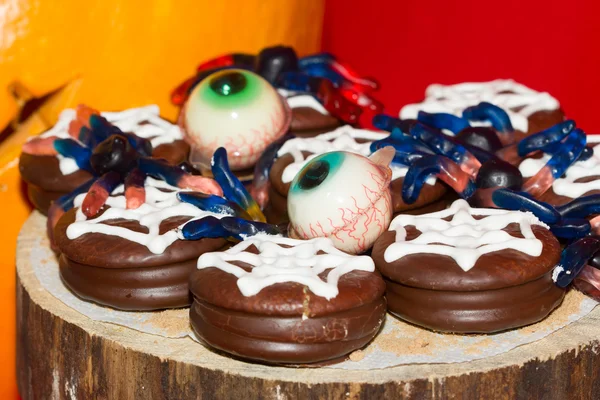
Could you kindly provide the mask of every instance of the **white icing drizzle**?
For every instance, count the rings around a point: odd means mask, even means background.
[[[329,112],[325,108],[313,95],[300,92],[289,91],[285,89],[277,89],[278,93],[286,99],[288,104],[291,109],[305,107],[313,109],[324,115],[329,115]]]
[[[345,125],[335,129],[335,130],[309,138],[296,138],[286,141],[278,152],[278,157],[288,153],[293,156],[294,162],[288,165],[284,170],[282,176],[282,182],[287,183],[291,182],[297,174],[309,161],[318,156],[325,153],[335,151],[345,151],[362,155],[367,156],[371,155],[370,146],[373,141],[380,140],[389,136],[389,133],[353,128],[349,125]],[[392,173],[392,180],[405,176],[408,170],[408,167],[393,162],[390,166]],[[435,178],[429,178],[426,182],[431,185],[435,184]],[[312,154],[305,158],[302,154],[303,150]],[[362,144],[356,140],[364,140]]]
[[[150,139],[151,144],[155,148],[162,144],[173,143],[174,141],[183,139],[183,135],[179,127],[163,119],[159,115],[160,111],[158,105],[149,105],[142,107],[129,109],[118,112],[102,112],[101,115],[124,132],[131,132],[142,138]],[[58,122],[49,130],[39,136],[44,137],[72,138],[68,132],[69,123],[76,118],[76,112],[72,109],[67,109],[60,113]],[[63,175],[67,175],[75,172],[79,169],[74,160],[58,155],[59,163],[59,167]]]
[[[246,239],[235,246],[223,252],[204,253],[198,260],[198,269],[214,267],[237,277],[237,285],[243,295],[247,297],[255,295],[266,287],[280,283],[293,282],[307,286],[310,291],[316,295],[330,300],[338,295],[338,281],[341,276],[355,270],[371,272],[375,270],[373,261],[370,257],[350,255],[337,249],[329,238],[317,238],[309,240],[299,240],[264,234],[259,234]],[[242,268],[229,262],[238,261],[249,264],[251,271],[247,272]],[[245,251],[253,244],[258,250],[258,254]],[[325,281],[321,279],[318,275],[329,269]]]
[[[433,84],[426,88],[425,99],[422,103],[405,105],[400,112],[400,118],[405,119],[416,118],[419,111],[425,111],[431,113],[450,113],[462,117],[462,112],[465,108],[476,105],[482,102],[489,102],[503,108],[508,114],[514,128],[521,131],[528,132],[528,117],[538,111],[559,109],[560,105],[556,99],[546,92],[538,92],[512,80],[495,80],[490,82],[472,83],[465,83],[450,85]],[[486,124],[472,122],[473,126]],[[502,93],[508,91],[512,93]]]
[[[145,203],[136,209],[126,209],[126,200],[123,193],[124,189],[123,185],[118,186],[107,200],[105,204],[111,207],[101,215],[90,220],[84,215],[80,207],[85,197],[86,193],[81,194],[75,198],[74,205],[77,209],[75,222],[69,225],[66,232],[67,237],[72,240],[77,238],[87,233],[98,233],[119,237],[146,246],[153,254],[161,254],[168,247],[178,239],[178,231],[180,227],[172,229],[159,235],[160,224],[168,218],[178,216],[188,216],[194,220],[203,218],[207,216],[213,216],[219,219],[227,215],[203,211],[193,205],[179,201],[176,195],[184,190],[172,186],[162,181],[147,177],[145,182],[146,198]],[[102,223],[107,220],[122,219],[137,221],[141,225],[148,228],[148,233],[135,232],[124,227],[112,226]]]
[[[537,257],[541,255],[543,245],[541,241],[536,238],[532,230],[532,225],[538,225],[548,229],[548,227],[529,212],[510,211],[497,209],[471,208],[465,200],[460,199],[454,202],[450,208],[439,212],[414,216],[410,215],[400,215],[393,219],[389,229],[396,231],[396,240],[386,250],[384,254],[385,261],[390,263],[410,254],[426,253],[450,256],[465,271],[469,271],[474,266],[481,255],[507,249],[513,249],[531,256]],[[503,229],[512,223],[518,223],[522,234],[523,238],[513,237]],[[413,240],[406,240],[406,233],[405,226],[413,225],[422,234]],[[442,218],[451,217],[451,221],[446,221]],[[483,216],[476,220],[474,216]]]
[[[596,145],[593,149],[594,153],[592,157],[587,160],[576,162],[568,168],[564,176],[555,180],[552,185],[552,189],[556,194],[572,198],[576,198],[581,196],[590,191],[596,190],[600,190],[600,179],[593,180],[589,182],[574,182],[579,179],[594,176],[600,176],[600,145]],[[519,169],[524,178],[532,177],[540,170],[542,169],[551,157],[551,155],[545,154],[540,159],[528,158],[521,162]]]

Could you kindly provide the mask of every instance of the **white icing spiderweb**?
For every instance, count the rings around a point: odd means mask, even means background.
[[[264,234],[259,234],[245,240],[233,247],[223,252],[206,253],[200,256],[198,263],[198,269],[215,267],[238,278],[237,285],[243,295],[249,297],[257,294],[266,287],[280,283],[293,282],[307,286],[313,294],[330,300],[338,295],[338,281],[341,276],[355,270],[371,272],[375,271],[373,260],[367,256],[356,256],[347,254],[335,248],[332,241],[327,238],[317,238],[309,240],[299,240]],[[248,272],[229,261],[236,261],[248,264],[252,270]],[[247,251],[249,247],[254,245],[258,250],[258,254]],[[318,275],[329,269],[323,281]]]
[[[294,158],[294,162],[286,166],[282,174],[282,182],[287,183],[291,182],[301,169],[310,161],[314,158],[324,153],[336,151],[344,151],[362,155],[368,157],[371,153],[370,147],[373,141],[384,139],[390,135],[386,132],[380,132],[363,129],[356,129],[348,125],[345,125],[328,132],[312,137],[304,138],[300,137],[289,140],[282,145],[278,152],[278,157],[288,153]],[[406,175],[408,167],[393,162],[390,166],[392,173],[392,180]],[[428,179],[427,184],[435,184],[435,179]],[[305,158],[302,151],[312,153]]]
[[[425,253],[445,255],[453,258],[464,271],[471,270],[481,255],[505,249],[513,249],[529,255],[536,257],[541,255],[543,244],[534,234],[532,230],[532,225],[538,225],[548,229],[546,225],[529,212],[510,211],[497,209],[471,208],[465,200],[457,200],[447,209],[439,212],[414,216],[410,215],[399,215],[391,222],[389,230],[396,230],[396,240],[386,250],[384,254],[385,261],[389,263],[411,254]],[[511,223],[519,224],[523,238],[514,237],[504,230]],[[406,227],[411,225],[422,233],[416,238],[411,240],[406,240]],[[448,221],[443,219],[448,217],[453,217]],[[477,220],[474,216],[482,217]]]
[[[145,181],[146,200],[138,209],[126,209],[126,199],[123,193],[124,185],[118,186],[108,198],[106,204],[109,208],[100,216],[89,219],[84,215],[80,207],[87,193],[81,194],[75,198],[74,205],[77,209],[75,222],[69,225],[66,232],[68,238],[73,240],[87,233],[97,233],[114,236],[138,243],[146,247],[154,254],[160,254],[178,239],[178,230],[181,226],[160,234],[160,227],[161,223],[171,217],[184,216],[191,217],[190,221],[208,216],[213,216],[220,219],[228,215],[204,211],[190,204],[180,201],[177,197],[177,193],[186,191],[167,184],[166,182],[147,177]],[[103,222],[116,219],[122,219],[136,221],[141,225],[148,228],[148,233],[139,232],[120,226],[109,225]]]
[[[495,80],[490,82],[470,83],[463,83],[452,85],[431,84],[426,90],[426,99],[420,103],[407,105],[400,110],[400,119],[417,118],[418,111],[425,111],[431,113],[449,113],[460,116],[465,108],[476,105],[482,102],[489,102],[504,109],[509,116],[514,128],[525,132],[528,130],[528,117],[535,112],[546,110],[555,110],[559,108],[559,102],[549,94],[544,92],[538,92],[512,80]],[[484,124],[472,121],[472,126]]]

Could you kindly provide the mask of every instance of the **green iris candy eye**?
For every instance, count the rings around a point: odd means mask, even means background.
[[[205,81],[200,84],[201,88],[198,92],[199,96],[196,101],[204,102],[209,106],[221,108],[243,107],[249,105],[260,97],[265,87],[255,75],[243,70],[223,70],[212,75]]]
[[[331,152],[316,157],[306,164],[303,168],[297,175],[293,181],[290,190],[295,192],[302,191],[309,191],[318,187],[335,173],[340,167],[344,160],[345,156],[343,152]]]

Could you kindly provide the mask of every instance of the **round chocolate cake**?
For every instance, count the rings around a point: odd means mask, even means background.
[[[21,175],[28,187],[28,196],[30,200],[37,209],[46,215],[51,202],[72,191],[92,178],[90,172],[80,168],[73,159],[57,155],[31,154],[23,152],[20,158],[19,167]],[[121,112],[103,112],[101,115],[124,132],[132,133],[141,138],[149,139],[152,146],[152,157],[161,158],[177,164],[187,160],[189,152],[189,146],[183,139],[182,133],[178,127],[159,117],[158,106],[148,106],[126,110]],[[69,131],[69,127],[77,118],[75,110],[64,110],[54,127],[40,136],[41,139],[56,137],[60,139],[73,138]]]
[[[192,274],[190,286],[194,299],[190,314],[192,327],[199,338],[209,346],[240,357],[269,363],[298,364],[318,363],[338,359],[367,344],[379,331],[386,312],[385,285],[368,256],[352,256],[337,250],[329,239],[322,238],[305,241],[260,234],[247,239],[226,251],[204,254],[198,261],[198,270]]]
[[[63,215],[54,230],[54,238],[61,253],[59,262],[61,276],[65,284],[81,298],[104,305],[124,310],[152,310],[188,306],[191,302],[188,285],[190,273],[195,270],[198,257],[204,253],[222,249],[227,244],[224,239],[205,238],[195,241],[186,241],[179,238],[177,228],[192,219],[198,219],[208,216],[219,216],[179,201],[177,197],[179,190],[153,178],[145,178],[146,201],[137,209],[126,209],[122,186],[118,187],[107,200],[106,204],[96,216],[88,218],[80,211],[85,194],[76,198],[75,207]]]
[[[565,292],[553,284],[551,273],[559,260],[561,249],[560,244],[544,224],[530,213],[488,209],[471,209],[464,200],[456,200],[449,209],[435,213],[416,216],[400,215],[393,220],[388,231],[375,242],[372,254],[375,264],[386,280],[389,312],[412,323],[437,331],[469,333],[490,333],[518,327],[536,322],[544,318],[561,303]]]

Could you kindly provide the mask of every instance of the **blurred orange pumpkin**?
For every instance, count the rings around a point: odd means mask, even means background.
[[[79,89],[72,100],[73,104],[83,102],[100,109],[114,109],[149,103],[158,103],[165,117],[173,119],[177,111],[169,102],[169,91],[194,71],[199,62],[226,52],[256,52],[265,45],[284,44],[292,45],[302,54],[317,50],[320,44],[324,0],[276,0],[215,1],[207,0],[62,0],[48,1],[26,0],[9,0],[0,3],[0,109],[0,129],[7,124],[16,112],[16,106],[5,89],[11,81],[19,81],[37,97],[45,94],[78,77],[83,78]]]
[[[90,0],[86,1],[68,0],[43,1],[33,0],[8,0],[0,3],[0,132],[17,114],[20,107],[10,93],[9,87],[20,87],[38,98],[65,86],[31,118],[0,145],[0,218],[3,222],[4,232],[0,248],[0,338],[0,354],[5,361],[0,371],[0,399],[16,398],[14,363],[14,264],[16,235],[30,210],[20,193],[17,160],[21,145],[29,136],[39,133],[53,124],[63,108],[85,103],[102,110],[121,109],[149,103],[159,104],[163,116],[175,120],[177,111],[169,99],[170,90],[192,73],[201,61],[229,52],[257,52],[264,46],[282,44],[294,46],[300,55],[317,51],[320,45],[324,0],[220,0]]]

